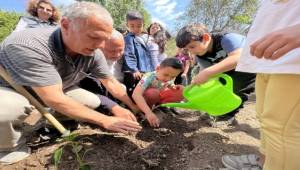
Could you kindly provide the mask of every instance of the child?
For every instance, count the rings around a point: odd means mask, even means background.
[[[126,16],[128,30],[129,32],[125,37],[125,50],[123,60],[124,60],[122,68],[124,72],[124,83],[127,88],[127,91],[130,97],[134,89],[134,88],[141,78],[143,73],[149,72],[153,71],[152,61],[146,44],[148,35],[142,33],[143,29],[144,21],[143,16],[139,12],[135,11],[129,11]]]
[[[180,29],[177,35],[176,40],[176,45],[180,48],[185,48],[189,50],[192,54],[196,55],[197,63],[198,67],[200,67],[199,72],[193,79],[192,84],[200,84],[206,82],[210,78],[220,73],[225,73],[229,75],[233,78],[233,89],[235,93],[241,97],[243,101],[248,101],[248,94],[254,90],[255,74],[238,72],[234,71],[241,53],[245,41],[245,37],[241,35],[234,33],[216,33],[212,34],[208,32],[207,28],[201,24],[190,24]],[[234,115],[238,112],[239,108],[229,113],[224,116],[213,118],[215,120],[210,122],[212,126],[217,126],[223,124],[233,124],[235,119],[234,120]],[[244,106],[242,103],[240,107]]]
[[[146,74],[139,83],[136,87],[133,93],[133,98],[136,103],[140,109],[144,112],[147,119],[151,126],[158,127],[160,123],[156,115],[152,112],[151,108],[156,104],[160,103],[175,102],[180,102],[183,98],[182,93],[183,87],[178,85],[179,86],[172,86],[172,81],[182,71],[183,65],[178,59],[174,58],[167,58],[160,63],[160,66],[156,67],[156,71]]]
[[[168,40],[169,40],[171,36],[170,35],[167,31],[163,30],[160,30],[155,33],[154,34],[153,36],[149,35],[148,46],[150,53],[154,69],[168,56],[165,53],[166,44]]]
[[[175,57],[179,59],[183,64],[184,67],[183,68],[182,73],[177,76],[175,80],[175,84],[181,84],[185,86],[187,85],[189,81],[188,80],[188,73],[190,68],[191,62],[191,58],[188,50],[186,49],[182,49],[178,48],[177,51],[177,55]]]

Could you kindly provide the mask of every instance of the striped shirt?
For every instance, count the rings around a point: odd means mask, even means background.
[[[13,33],[2,42],[0,49],[0,63],[12,77],[15,82],[20,85],[32,87],[39,87],[62,84],[64,90],[68,88],[76,85],[84,78],[90,76],[99,79],[105,79],[111,75],[108,68],[106,60],[101,50],[96,50],[92,56],[84,56],[80,55],[72,58],[66,54],[63,43],[60,28],[35,28],[31,29],[28,29],[18,32]],[[3,82],[5,81],[0,79],[0,86],[8,86]]]

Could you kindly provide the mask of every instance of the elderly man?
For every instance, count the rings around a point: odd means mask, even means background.
[[[138,131],[142,128],[136,121],[133,114],[131,119],[126,119],[122,117],[112,116],[108,116],[92,110],[100,105],[100,99],[92,93],[77,87],[78,82],[88,76],[96,77],[106,88],[111,94],[125,103],[127,103],[128,96],[118,81],[113,78],[109,72],[104,56],[98,48],[103,48],[104,43],[111,35],[113,22],[109,13],[102,7],[94,3],[88,2],[78,2],[67,7],[60,24],[60,28],[51,29],[39,28],[26,30],[12,34],[3,41],[0,50],[0,65],[6,69],[16,83],[31,88],[46,105],[59,112],[73,118],[92,123],[113,131],[125,133],[129,131]],[[19,147],[23,142],[21,133],[14,130],[12,122],[24,114],[25,107],[29,105],[28,100],[14,91],[6,84],[0,80],[0,94],[1,98],[0,103],[0,163],[9,164],[25,158],[28,154],[23,147]],[[24,152],[11,152],[16,150]]]
[[[116,30],[113,30],[113,32],[109,40],[105,41],[104,46],[104,47],[102,50],[107,61],[110,71],[114,76],[115,78],[121,82],[123,82],[124,75],[123,74],[121,69],[122,69],[121,59],[123,55],[125,46],[124,38],[122,34]]]

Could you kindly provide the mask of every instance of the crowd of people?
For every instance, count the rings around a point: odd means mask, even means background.
[[[58,114],[97,125],[107,130],[124,133],[142,131],[142,126],[138,120],[138,115],[143,115],[151,127],[156,128],[160,126],[160,121],[153,110],[158,108],[167,113],[177,111],[159,106],[164,103],[184,101],[183,90],[186,85],[201,85],[220,73],[226,73],[233,78],[233,92],[242,98],[242,103],[238,108],[223,116],[213,117],[207,115],[207,120],[214,128],[221,124],[232,125],[236,124],[235,116],[253,91],[255,85],[257,100],[257,113],[261,126],[261,142],[260,155],[224,155],[221,160],[227,169],[234,169],[296,170],[300,165],[297,160],[300,155],[300,140],[299,131],[300,123],[299,96],[300,72],[298,68],[300,51],[300,21],[299,17],[300,5],[296,0],[263,0],[252,26],[247,36],[230,32],[211,33],[204,24],[198,23],[188,24],[180,29],[175,37],[177,49],[175,56],[166,56],[167,41],[171,38],[170,34],[159,22],[153,22],[146,30],[143,16],[140,12],[132,10],[126,13],[126,31],[120,33],[117,28],[113,28],[113,20],[109,12],[103,6],[90,2],[75,2],[64,9],[61,17],[57,8],[48,0],[30,0],[27,11],[29,15],[21,17],[14,31],[1,43],[0,54],[0,64],[10,75],[14,82],[25,87],[47,107],[51,108]],[[15,130],[14,125],[15,120],[28,116],[31,107],[29,101],[25,97],[18,93],[6,82],[0,76],[0,96],[6,100],[0,100],[0,164],[11,164],[26,158],[30,153],[30,149],[26,145],[26,140],[20,131]]]

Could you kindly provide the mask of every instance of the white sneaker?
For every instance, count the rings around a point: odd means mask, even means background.
[[[246,155],[237,156],[231,155],[226,155],[222,156],[222,162],[225,167],[232,170],[260,170],[262,169],[259,164],[259,158],[257,155],[253,154],[250,154]]]
[[[25,145],[22,145],[18,147],[14,150],[12,151],[0,151],[0,164],[3,165],[9,165],[15,163],[24,159],[29,156],[31,152],[30,148]]]

